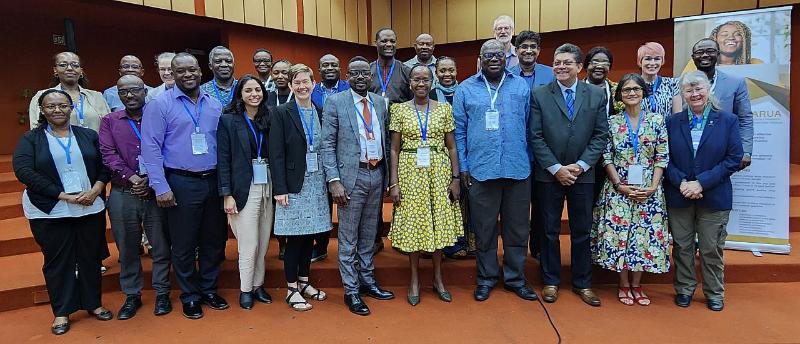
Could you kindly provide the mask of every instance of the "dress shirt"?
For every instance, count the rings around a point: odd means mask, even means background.
[[[554,80],[554,75],[552,67],[538,63],[534,64],[533,74],[528,76],[524,74],[522,70],[521,65],[517,65],[509,68],[510,72],[514,74],[522,77],[528,84],[530,89],[547,84],[548,84]]]
[[[435,56],[431,56],[430,61],[427,65],[430,70],[431,70],[433,77],[433,81],[434,83],[438,82],[438,78],[436,74],[436,64],[437,60]],[[410,69],[414,67],[416,65],[421,64],[418,58],[415,54],[415,56],[409,60],[402,63]]]
[[[152,101],[145,106],[142,124],[142,155],[149,178],[150,185],[155,191],[158,196],[171,190],[165,179],[164,168],[168,168],[199,172],[215,169],[217,161],[216,133],[218,122],[222,112],[220,103],[201,89],[196,103],[177,87],[173,87],[162,96]],[[191,134],[195,132],[195,126],[181,102],[186,104],[199,124],[201,133],[205,134],[208,153],[197,155],[192,154]],[[202,110],[198,118],[195,113],[201,104]]]
[[[111,112],[101,93],[96,91],[83,88],[79,86],[79,91],[83,97],[85,104],[83,104],[84,118],[84,127],[98,131],[100,124],[100,118]],[[32,97],[29,107],[30,126],[31,130],[37,127],[40,113],[38,104],[38,100],[42,93],[48,89],[37,91],[37,93]],[[71,113],[70,120],[70,124],[80,126],[79,115],[80,103],[80,99],[72,99],[75,107]],[[49,89],[62,89],[60,84]]]
[[[567,95],[566,90],[568,89],[572,90],[574,100],[574,104],[578,104],[578,99],[576,90],[578,81],[576,80],[571,86],[567,87],[560,82],[557,83],[561,90],[564,101],[566,105],[566,97]],[[563,165],[559,164],[555,164],[547,168],[547,169],[551,174],[555,175],[558,171]],[[584,172],[589,170],[591,166],[579,159],[576,163],[582,168]]]
[[[125,109],[125,107],[120,98],[118,93],[118,89],[116,85],[115,85],[103,91],[103,97],[109,107],[111,111],[119,111]],[[153,88],[146,85],[144,86],[147,91],[145,102],[149,102],[150,100],[154,98],[153,92]]]
[[[162,84],[148,91],[148,95],[150,99],[154,99],[161,95],[162,94],[168,89],[165,83],[162,83]],[[174,83],[173,86],[174,88]]]
[[[324,104],[328,96],[350,89],[349,83],[345,81],[338,80],[335,86],[331,88],[326,88],[322,82],[318,83],[315,85],[311,95],[311,99],[314,104],[320,108],[324,107]]]
[[[401,63],[393,59],[394,70],[388,82],[386,91],[387,107],[394,103],[401,103],[412,99],[413,95],[410,89],[409,76],[410,68]],[[381,81],[383,77],[382,71],[377,61],[373,61],[370,65],[373,75],[369,91],[380,95],[382,94]]]
[[[527,140],[531,93],[525,81],[520,77],[506,71],[506,76],[500,88],[495,107],[499,112],[499,129],[491,131],[485,129],[485,113],[490,107],[490,95],[487,90],[483,74],[479,73],[470,77],[460,84],[455,94],[453,105],[455,124],[455,136],[461,172],[470,172],[471,176],[480,181],[503,178],[521,180],[530,177],[530,160]],[[489,83],[493,93],[498,91],[496,86]]]
[[[374,102],[369,98],[369,103],[373,104],[369,109],[371,116],[371,122],[373,129],[373,137],[377,144],[381,148],[378,159],[379,160],[383,159],[384,155],[382,137],[382,128],[379,116],[375,113],[377,111],[374,107]],[[368,162],[366,143],[367,138],[364,123],[356,110],[356,121],[358,124],[360,151],[360,162]],[[351,89],[351,94],[352,94],[355,107],[360,111],[361,115],[365,115],[364,106],[362,99],[367,97],[361,96]]]
[[[112,175],[111,184],[115,186],[124,187],[132,187],[129,179],[133,174],[144,175],[140,174],[138,158],[141,153],[141,142],[134,132],[130,125],[128,113],[124,110],[113,112],[102,118],[99,133],[99,149],[102,155],[104,165],[111,171]],[[141,120],[133,122],[141,134]]]
[[[237,82],[238,81],[234,78],[232,83],[230,87],[226,89],[221,85],[217,84],[218,88],[215,88],[213,78],[212,80],[201,85],[200,88],[208,95],[214,98],[221,104],[224,109],[229,103],[230,97],[230,93],[233,92]]]

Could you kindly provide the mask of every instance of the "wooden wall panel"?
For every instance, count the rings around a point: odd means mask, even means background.
[[[540,32],[547,32],[565,30],[568,28],[568,10],[569,12],[568,0],[545,0],[540,2]]]
[[[637,13],[637,0],[607,0],[606,21],[606,25],[620,24],[623,23],[635,22]]]
[[[345,0],[345,39],[349,42],[358,42],[358,21],[357,0]]]
[[[422,7],[421,20],[422,27],[420,33],[430,33],[430,0],[421,0],[421,9]]]
[[[146,6],[158,8],[163,9],[170,10],[172,9],[172,5],[170,0],[144,0],[143,3]]]
[[[606,0],[569,0],[569,18],[568,23],[569,29],[581,28],[605,25]]]
[[[501,15],[506,15],[514,17],[514,1],[507,0],[503,1],[493,0],[477,0],[476,6],[477,16],[475,25],[478,39],[488,39],[494,37],[493,27],[493,23],[496,18]]]
[[[263,0],[244,0],[244,22],[248,24],[259,26],[265,26],[265,9]]]
[[[374,44],[374,40],[375,34],[380,28],[392,26],[391,11],[391,0],[371,0],[371,4],[372,26],[371,30],[372,34],[369,38],[370,43]]]
[[[172,10],[193,15],[196,14],[195,9],[195,1],[177,0],[172,0]]]
[[[345,0],[331,0],[331,13],[330,17],[332,38],[340,40],[346,40],[346,33],[345,26],[346,28],[345,20],[346,22],[345,7]]]
[[[317,26],[317,35],[321,37],[332,38],[331,31],[331,0],[316,0]]]
[[[530,0],[529,11],[530,24],[529,28],[534,31],[538,32],[542,30],[541,27],[541,4],[540,0]]]
[[[672,9],[672,5],[671,0],[657,0],[657,19],[664,19],[669,18],[671,17]]]
[[[397,47],[409,47],[411,40],[411,4],[409,0],[392,0],[391,25],[397,36]]]
[[[317,0],[302,0],[303,6],[303,33],[311,35],[318,35]]]
[[[223,19],[223,15],[222,0],[205,0],[205,10],[206,16],[219,19]]]
[[[240,23],[244,23],[244,4],[242,0],[223,0],[223,20],[230,21]]]
[[[363,44],[369,44],[368,30],[367,23],[367,0],[358,0],[357,8],[358,12],[358,43]]]
[[[702,10],[702,1],[694,0],[672,0],[672,17],[676,18],[679,17],[689,16],[701,14]]]
[[[637,0],[637,15],[636,20],[640,22],[643,21],[648,21],[656,19],[656,0]]]
[[[288,31],[297,32],[298,27],[297,14],[297,2],[293,0],[283,0],[282,3],[283,29]]]
[[[447,18],[447,32],[448,42],[456,42],[474,40],[477,38],[476,33],[476,20],[477,16],[476,9],[476,0],[446,0]]]
[[[283,19],[282,0],[264,0],[265,8],[265,25],[270,28],[283,29]],[[208,0],[205,1],[208,3]]]
[[[767,7],[783,5],[795,4],[800,3],[800,1],[796,0],[760,0],[759,3],[759,7]]]
[[[430,0],[430,34],[434,37],[434,41],[441,44],[449,42],[447,32],[448,28],[447,0]]]
[[[411,25],[409,35],[409,46],[413,46],[413,44],[417,36],[423,32],[422,25],[422,2],[425,0],[410,0],[411,9],[410,16]]]
[[[757,8],[758,4],[758,0],[704,0],[703,5],[703,13],[715,13]]]
[[[524,30],[531,30],[530,5],[530,0],[514,0],[514,12],[512,16],[514,18],[515,26],[515,30],[517,33]]]

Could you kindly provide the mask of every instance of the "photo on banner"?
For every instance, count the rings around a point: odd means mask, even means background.
[[[776,253],[789,253],[791,249],[789,238],[790,121],[789,90],[791,47],[791,7],[764,9],[679,18],[675,18],[674,35],[674,76],[696,69],[690,57],[693,44],[703,38],[711,38],[721,45],[717,70],[745,78],[752,108],[754,127],[752,166],[731,176],[733,186],[733,207],[727,229],[726,248]]]

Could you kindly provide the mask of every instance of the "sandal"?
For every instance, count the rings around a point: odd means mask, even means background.
[[[618,287],[618,300],[623,304],[627,306],[633,306],[635,300],[632,296],[631,291],[631,287],[620,287],[622,286]],[[623,296],[619,296],[620,294],[625,295]]]
[[[300,288],[300,293],[304,296],[312,299],[318,301],[323,301],[327,299],[327,295],[320,290],[315,288],[308,283],[308,281],[298,281]],[[308,287],[316,291],[316,293],[312,292],[313,291],[308,291]]]
[[[651,302],[650,298],[644,294],[641,286],[637,286],[639,287],[631,287],[631,289],[635,298],[635,302],[640,305],[643,306],[649,306]]]
[[[289,295],[285,299],[287,303],[293,310],[302,312],[303,311],[308,311],[314,307],[304,299],[301,301],[291,301],[292,297],[297,294],[299,295],[298,288],[288,287],[289,292],[290,291]],[[301,296],[302,299],[302,295]]]

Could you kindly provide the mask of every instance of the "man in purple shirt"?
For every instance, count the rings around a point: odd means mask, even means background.
[[[149,185],[154,189],[158,206],[166,209],[168,231],[172,246],[172,261],[179,286],[182,291],[180,298],[183,305],[183,315],[191,319],[200,319],[203,315],[201,302],[216,310],[228,308],[228,303],[217,294],[217,281],[227,238],[226,220],[218,190],[216,170],[216,134],[218,121],[221,114],[221,103],[198,88],[202,73],[196,58],[188,53],[179,53],[172,59],[172,70],[176,81],[175,86],[145,106],[142,130],[142,155],[149,179]],[[196,248],[198,253],[196,265]]]
[[[147,90],[143,82],[138,76],[124,75],[118,81],[114,90],[125,108],[102,117],[99,132],[99,143],[104,165],[112,172],[111,191],[107,206],[112,230],[119,253],[120,273],[120,289],[127,297],[117,316],[121,320],[133,318],[141,304],[141,291],[143,287],[143,275],[139,252],[142,226],[151,244],[150,254],[152,258],[152,287],[156,292],[155,315],[163,315],[171,312],[172,308],[169,297],[170,287],[169,278],[170,250],[164,226],[164,211],[157,206],[148,182],[147,172],[140,163],[141,149],[141,123]]]

